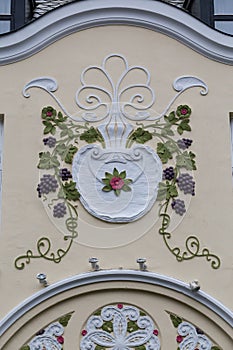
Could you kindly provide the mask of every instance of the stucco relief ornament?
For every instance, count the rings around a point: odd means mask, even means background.
[[[131,67],[124,56],[117,54],[111,54],[105,58],[100,66],[90,66],[83,70],[80,80],[81,85],[76,94],[76,103],[79,110],[74,114],[69,113],[54,93],[58,87],[56,81],[50,77],[40,77],[29,82],[24,88],[23,93],[25,97],[29,97],[28,89],[41,88],[49,94],[60,108],[58,112],[51,106],[43,107],[41,116],[45,135],[43,142],[46,149],[39,154],[40,181],[37,188],[38,195],[43,201],[46,211],[55,224],[59,223],[59,229],[65,233],[64,239],[69,243],[66,249],[58,249],[56,253],[52,252],[50,239],[42,236],[37,243],[37,254],[28,249],[26,255],[16,258],[15,265],[20,270],[33,258],[42,258],[59,263],[69,250],[73,241],[78,234],[78,220],[77,201],[79,200],[87,211],[96,218],[112,223],[126,223],[135,221],[146,215],[154,205],[156,200],[160,203],[157,217],[161,218],[161,226],[159,230],[168,249],[176,257],[177,261],[189,260],[195,257],[205,257],[216,270],[220,265],[220,259],[201,246],[197,236],[189,236],[186,240],[184,250],[171,246],[169,229],[174,212],[177,217],[182,217],[186,211],[187,198],[195,195],[195,182],[191,171],[196,170],[195,155],[190,149],[193,141],[188,138],[180,138],[183,134],[191,131],[190,121],[191,109],[187,104],[178,105],[173,111],[171,107],[179,96],[188,89],[196,87],[201,88],[200,95],[206,95],[208,91],[206,84],[198,78],[190,76],[181,76],[174,81],[173,86],[176,93],[161,113],[157,113],[153,109],[155,102],[155,94],[150,85],[150,73],[145,67],[135,65]]]
[[[125,350],[136,349],[160,350],[160,342],[158,336],[158,331],[155,327],[153,320],[143,312],[143,313],[136,307],[129,305],[118,304],[117,306],[111,305],[105,307],[89,318],[82,332],[83,337],[80,343],[80,350],[99,349],[106,350],[110,348],[113,350]]]
[[[169,312],[168,313],[169,315],[174,327],[177,328],[177,334],[176,339],[178,346],[177,350],[221,350],[221,348],[213,342],[210,338],[206,336],[202,330],[198,327],[196,327],[192,324],[191,323],[184,320],[178,316]]]
[[[122,55],[112,54],[105,58],[101,66],[90,66],[81,73],[81,87],[76,94],[76,102],[83,114],[79,117],[70,115],[53,93],[58,86],[52,78],[40,78],[32,81],[24,88],[24,95],[28,97],[27,90],[32,87],[38,87],[47,91],[61,107],[66,116],[77,122],[101,123],[95,128],[102,141],[101,145],[91,144],[82,147],[74,156],[72,164],[72,176],[80,196],[80,201],[90,214],[102,220],[112,222],[131,222],[142,217],[151,209],[157,198],[158,188],[162,178],[162,163],[158,154],[149,146],[143,144],[153,136],[149,131],[144,130],[139,143],[133,145],[133,136],[140,132],[140,128],[133,132],[134,128],[132,122],[154,121],[162,118],[179,95],[188,88],[196,86],[204,87],[203,94],[207,93],[207,87],[200,79],[192,77],[180,77],[174,83],[174,89],[179,92],[160,115],[154,116],[151,109],[155,101],[155,95],[150,85],[150,75],[147,69],[141,66],[129,66],[127,61]],[[130,190],[117,192],[119,196],[115,196],[113,192],[103,190],[103,184],[107,174],[112,173],[116,167],[120,173],[126,172],[130,181]],[[116,58],[122,68],[117,79],[109,67]],[[90,78],[96,75],[103,85],[98,85],[92,82]],[[128,81],[138,74],[140,81],[133,83]],[[92,128],[86,132],[86,137],[91,137]],[[49,128],[50,123],[43,122]]]
[[[21,347],[20,350],[63,350],[63,346],[65,342],[64,331],[68,324],[70,319],[73,316],[70,314],[66,314],[68,315],[63,316],[56,322],[51,323],[51,324],[43,329],[40,329],[32,339],[26,344]]]

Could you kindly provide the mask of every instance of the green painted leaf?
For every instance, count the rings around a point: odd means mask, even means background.
[[[105,172],[105,177],[110,180],[114,177],[111,173]]]
[[[146,347],[144,345],[140,345],[142,346],[135,347],[135,350],[146,350]]]
[[[117,189],[115,190],[114,191],[116,196],[119,196],[121,191]]]
[[[138,330],[139,328],[137,324],[135,323],[137,322],[129,321],[127,325],[127,331],[130,333]]]
[[[115,177],[119,177],[119,173],[117,169],[115,167],[113,171],[113,176]]]
[[[30,347],[28,345],[24,345],[24,346],[19,349],[21,350],[30,350]]]
[[[217,346],[213,346],[212,345],[211,350],[220,350],[222,349]]]
[[[191,128],[189,124],[189,119],[184,119],[186,120],[181,121],[180,125],[179,125],[182,129],[183,130],[187,131],[191,131]]]
[[[178,193],[176,185],[172,184],[168,185],[170,184],[167,184],[167,189],[166,198],[168,199],[172,197],[173,199],[173,197],[177,197],[178,195]]]
[[[67,151],[64,161],[69,164],[72,164],[73,158],[78,149],[76,146],[72,145],[70,145]]]
[[[43,152],[39,153],[39,161],[38,168],[41,169],[49,169],[58,167],[60,164],[57,158],[57,156],[53,156],[47,151],[48,152]]]
[[[176,152],[178,148],[176,142],[171,140],[169,140],[165,142],[165,145],[170,152],[172,153]]]
[[[126,177],[126,171],[122,171],[119,175],[120,178],[125,179]]]
[[[56,131],[56,127],[54,125],[51,130],[51,134],[54,135],[55,135]]]
[[[96,316],[100,316],[101,314],[101,309],[97,310],[94,314]]]
[[[113,330],[113,326],[112,322],[108,321],[109,322],[104,322],[102,326],[102,329],[107,332],[111,333]]]
[[[122,190],[126,192],[130,192],[131,190],[131,189],[128,185],[124,184],[122,188]]]
[[[98,345],[95,347],[95,350],[106,350],[106,348]]]
[[[181,136],[183,133],[183,128],[180,126],[178,126],[177,131]]]
[[[59,323],[64,327],[65,327],[67,326],[69,321],[72,316],[72,314],[68,314],[64,316],[63,316],[59,319]]]
[[[158,190],[157,199],[155,200],[160,201],[161,201],[165,199],[167,194],[167,185],[162,182],[161,183],[160,181]]]
[[[66,199],[75,201],[79,199],[80,195],[76,188],[76,183],[72,181],[68,182],[65,182],[64,186],[63,184],[63,188],[64,194]]]
[[[110,180],[107,178],[103,178],[102,181],[104,184],[109,185],[110,185]]]
[[[159,156],[163,164],[167,163],[169,159],[172,159],[172,153],[171,153],[166,145],[166,144],[159,142],[157,145],[157,153]]]
[[[98,130],[93,127],[91,127],[91,128],[87,130],[80,135],[80,140],[83,140],[87,142],[88,143],[92,143],[98,141],[102,142],[104,141],[101,134],[100,134]]]
[[[176,156],[176,163],[177,167],[184,168],[188,170],[196,170],[196,166],[194,158],[195,158],[195,154],[190,151],[191,152],[189,152],[186,151],[181,154]]]
[[[102,189],[104,192],[110,192],[112,189],[113,188],[109,185],[104,186]]]
[[[132,183],[134,181],[131,179],[124,179],[124,183],[127,185]]]
[[[152,139],[153,136],[152,135],[149,131],[145,130],[141,127],[140,127],[133,131],[129,137],[129,139],[138,143],[143,144],[148,141]]]
[[[172,314],[170,314],[170,318],[175,328],[176,328],[178,327],[181,322],[182,324],[182,319],[176,315]]]

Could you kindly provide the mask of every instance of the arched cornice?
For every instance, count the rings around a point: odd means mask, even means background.
[[[224,63],[233,65],[233,38],[227,35],[218,32],[210,28],[184,11],[168,4],[153,0],[120,0],[116,1],[112,0],[85,0],[67,5],[50,12],[18,31],[0,37],[0,65],[9,64],[26,58],[36,53],[57,40],[67,35],[84,29],[107,25],[115,25],[119,24],[137,26],[163,33],[179,41],[205,56],[211,59]]]
[[[157,286],[180,293],[196,301],[205,306],[225,321],[228,325],[233,326],[233,313],[216,300],[204,292],[200,290],[197,292],[191,291],[189,284],[183,282],[173,278],[158,274],[144,271],[144,272],[133,270],[104,270],[100,271],[85,273],[68,278],[53,284],[45,288],[27,299],[11,311],[0,323],[0,337],[18,320],[28,312],[38,305],[62,293],[79,287],[91,285],[97,283],[114,282],[118,282],[120,283],[124,281],[142,283],[148,286],[148,290],[151,285]]]

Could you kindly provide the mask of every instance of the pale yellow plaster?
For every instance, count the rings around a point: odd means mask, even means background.
[[[1,113],[5,114],[3,183],[0,267],[1,291],[1,317],[5,316],[11,309],[40,289],[35,274],[46,271],[50,284],[76,274],[90,270],[88,258],[95,255],[99,258],[102,269],[120,268],[137,269],[136,258],[146,256],[149,270],[176,278],[188,282],[194,279],[198,279],[203,290],[224,304],[227,308],[232,308],[232,272],[233,218],[232,213],[233,203],[230,144],[229,113],[232,109],[232,67],[209,60],[173,39],[161,34],[141,28],[122,26],[111,26],[90,29],[67,36],[35,55],[18,63],[0,67],[1,86],[0,101]],[[22,96],[22,90],[25,84],[36,77],[47,76],[55,77],[60,87],[55,94],[72,114],[77,110],[74,101],[75,92],[80,86],[80,72],[89,65],[100,65],[104,57],[112,53],[119,53],[125,56],[131,65],[142,65],[151,72],[151,84],[156,94],[155,112],[161,112],[174,95],[172,84],[175,78],[184,75],[192,75],[200,78],[209,86],[208,96],[201,96],[199,87],[186,92],[178,99],[175,105],[186,103],[192,107],[193,113],[191,120],[192,127],[193,149],[197,156],[197,170],[194,175],[196,182],[196,195],[191,201],[188,212],[183,221],[174,229],[171,240],[175,246],[182,246],[187,236],[192,235],[198,236],[202,246],[219,256],[221,260],[221,268],[215,271],[203,257],[180,263],[171,255],[158,232],[159,224],[148,228],[144,217],[137,223],[118,225],[101,223],[83,211],[84,220],[80,223],[80,239],[82,244],[77,240],[65,258],[58,264],[41,259],[34,259],[21,271],[14,268],[14,259],[28,250],[36,251],[36,242],[43,236],[49,237],[52,242],[54,249],[63,248],[66,244],[61,233],[48,217],[41,202],[37,198],[36,188],[39,180],[39,173],[37,167],[38,155],[42,147],[42,128],[40,112],[44,106],[51,105],[58,108],[50,96],[41,90],[30,89],[31,96],[29,100]],[[90,223],[110,232],[114,248],[106,248],[103,242],[99,244],[99,237],[95,230],[89,239],[94,244],[85,244],[85,235],[88,236]],[[118,243],[118,236],[124,231],[125,235],[131,236],[126,245]]]

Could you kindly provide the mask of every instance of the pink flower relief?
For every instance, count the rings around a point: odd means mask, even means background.
[[[116,306],[120,309],[124,308],[123,307],[123,304],[119,304]]]
[[[187,108],[182,108],[181,110],[181,114],[184,115],[186,115],[188,111]]]
[[[114,177],[110,180],[110,184],[112,188],[112,189],[116,190],[120,190],[124,185],[124,180],[122,178],[118,177]]]
[[[154,329],[153,332],[154,335],[158,336],[158,330],[156,329]]]
[[[52,112],[51,111],[47,111],[46,115],[48,116],[52,116]]]
[[[58,343],[63,344],[64,342],[64,338],[62,336],[58,336],[57,339]]]
[[[81,333],[83,337],[84,336],[87,334],[87,330],[84,329],[84,331],[83,329]]]
[[[180,335],[179,334],[176,338],[176,341],[179,343],[181,343],[183,339],[184,338]]]

